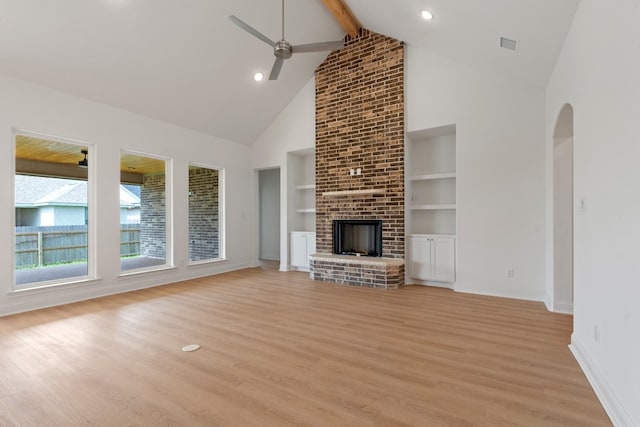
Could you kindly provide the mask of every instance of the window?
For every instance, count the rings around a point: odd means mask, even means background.
[[[20,132],[15,134],[15,288],[19,289],[64,283],[93,276],[92,238],[93,234],[90,170],[92,146],[62,139],[54,139],[41,135]]]
[[[121,172],[120,193],[120,239],[121,271],[139,270],[144,271],[171,264],[171,251],[168,215],[168,197],[167,160],[129,152],[122,152],[121,157],[120,168]]]
[[[221,190],[221,170],[202,166],[190,165],[189,170],[189,261],[193,263],[224,258],[222,247],[221,206],[220,200]]]

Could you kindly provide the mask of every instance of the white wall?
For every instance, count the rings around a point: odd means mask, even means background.
[[[554,140],[553,179],[554,188],[553,203],[553,278],[554,282],[551,305],[554,312],[573,313],[573,137]]]
[[[22,81],[0,76],[0,148],[3,154],[0,158],[0,198],[6,207],[0,211],[0,273],[0,315],[79,300],[241,268],[250,264],[251,220],[251,173],[248,147],[198,133]],[[97,280],[77,285],[15,293],[11,293],[13,272],[13,212],[14,186],[13,128],[80,140],[95,144],[94,161],[96,165],[97,223]],[[114,231],[119,229],[119,165],[121,148],[167,157],[173,159],[173,232],[175,268],[158,272],[119,277],[119,233]],[[225,168],[225,192],[227,236],[226,261],[187,267],[188,251],[188,168],[189,162]]]
[[[640,426],[640,219],[640,120],[640,3],[636,0],[621,0],[613,2],[582,0],[547,89],[546,143],[547,151],[547,200],[552,200],[553,128],[563,105],[568,102],[574,109],[574,241],[574,332],[572,338],[572,348],[616,425],[623,426]],[[584,212],[579,209],[581,198],[586,202]],[[550,204],[546,216],[554,212]]]
[[[544,122],[544,90],[515,81],[490,74],[421,50],[407,45],[406,56],[406,125],[408,132],[451,124],[456,124],[457,214],[457,267],[455,289],[460,291],[538,300],[543,300],[545,295],[544,220],[544,173],[545,169]],[[505,277],[508,268],[514,269],[514,278]]]
[[[253,144],[251,152],[251,165],[254,170],[278,167],[280,171],[281,218],[280,227],[281,231],[280,250],[281,270],[288,270],[289,246],[287,231],[290,231],[287,207],[293,196],[287,184],[290,180],[286,153],[309,149],[315,147],[315,78],[312,78]],[[258,193],[257,181],[254,185],[254,195]],[[254,233],[254,246],[258,237],[258,233]],[[258,224],[258,217],[255,213],[254,224]]]
[[[259,171],[259,186],[260,244],[260,248],[259,255],[261,259],[272,260],[280,260],[280,169],[268,169]]]

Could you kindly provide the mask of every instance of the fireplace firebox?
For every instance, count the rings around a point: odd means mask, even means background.
[[[382,220],[333,220],[333,245],[335,254],[377,257],[382,257]]]

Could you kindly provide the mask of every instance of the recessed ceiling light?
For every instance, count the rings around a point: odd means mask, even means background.
[[[426,20],[432,20],[433,18],[433,14],[429,11],[425,9],[421,11],[421,17]]]
[[[264,77],[263,73],[259,72],[256,72],[253,77],[256,82],[258,82],[262,81]]]

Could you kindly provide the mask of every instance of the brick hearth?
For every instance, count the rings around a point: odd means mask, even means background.
[[[340,255],[321,255],[317,254],[310,257],[310,274],[312,279],[364,287],[387,289],[396,289],[404,285],[404,261],[400,259],[395,259],[376,257],[359,257]]]

